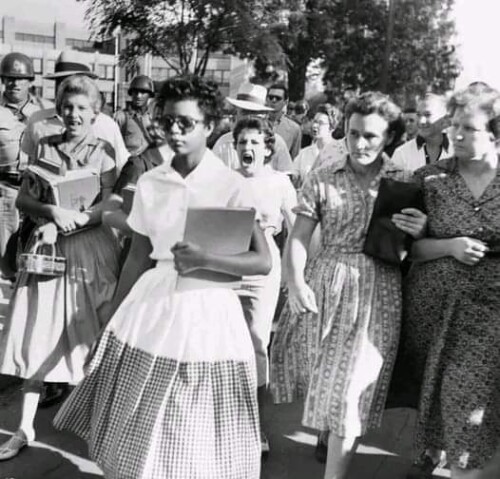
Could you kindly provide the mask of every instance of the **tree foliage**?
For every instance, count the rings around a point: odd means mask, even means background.
[[[401,97],[410,97],[431,88],[436,91],[444,91],[452,87],[455,78],[458,74],[458,63],[453,46],[454,23],[449,19],[454,0],[268,0],[266,15],[275,19],[269,23],[269,29],[278,40],[286,56],[290,83],[291,99],[297,99],[303,97],[306,66],[313,59],[322,59],[328,88],[334,95],[349,89],[383,89]],[[389,35],[389,8],[392,1],[394,9],[392,39]],[[385,80],[384,65],[387,65],[388,74]],[[279,18],[286,11],[286,22]],[[390,42],[385,60],[387,41]]]
[[[205,71],[210,54],[219,51],[236,54],[244,58],[254,58],[256,51],[263,55],[275,56],[281,51],[276,39],[264,27],[265,0],[78,0],[87,4],[86,18],[94,35],[103,38],[111,36],[118,26],[127,39],[127,44],[121,53],[121,58],[125,63],[133,64],[137,58],[147,53],[160,57],[172,68],[179,73],[191,72],[203,75]]]

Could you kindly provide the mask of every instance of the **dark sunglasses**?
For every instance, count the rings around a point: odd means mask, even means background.
[[[193,131],[197,124],[202,123],[204,120],[199,120],[186,116],[177,116],[167,115],[162,117],[161,122],[162,126],[166,131],[170,131],[175,123],[182,133],[187,133]]]
[[[284,97],[273,95],[268,95],[268,97],[267,97],[269,101],[283,101],[284,99]]]

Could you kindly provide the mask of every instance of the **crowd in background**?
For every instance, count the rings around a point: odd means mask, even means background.
[[[0,447],[0,461],[15,457],[34,440],[36,409],[65,400],[54,421],[55,428],[71,430],[89,442],[89,454],[108,478],[259,478],[261,459],[272,453],[261,412],[268,391],[276,403],[304,400],[303,424],[319,431],[315,457],[325,464],[325,479],[347,479],[349,462],[363,434],[380,425],[389,394],[410,393],[418,412],[415,459],[407,478],[430,479],[435,468],[448,464],[453,479],[488,478],[500,465],[500,175],[497,149],[500,132],[500,93],[481,81],[446,97],[429,91],[412,105],[396,105],[388,95],[373,91],[354,94],[343,104],[290,102],[286,84],[259,85],[243,82],[236,96],[223,99],[216,84],[190,74],[165,80],[158,92],[149,76],[139,75],[130,82],[128,106],[111,117],[103,113],[102,97],[92,72],[63,51],[49,79],[55,80],[56,105],[29,93],[34,74],[31,58],[19,53],[6,54],[0,65],[3,92],[0,102],[0,270],[13,285],[8,314],[0,339],[0,373],[24,378],[22,405],[18,431]],[[183,238],[189,211],[201,208],[228,210],[252,207],[255,213],[247,250],[236,254],[208,251]],[[389,235],[401,238],[406,253],[393,261],[367,252],[366,242],[382,183],[418,192],[419,202],[394,209],[383,224]],[[94,201],[80,209],[60,206],[40,169],[62,177],[74,171],[91,172],[99,179]],[[64,261],[65,271],[36,273],[26,267],[25,256]],[[223,282],[197,283],[189,275],[201,271],[240,277],[235,288]]]

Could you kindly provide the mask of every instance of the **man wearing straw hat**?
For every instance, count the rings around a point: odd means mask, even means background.
[[[43,137],[61,133],[64,127],[63,123],[54,108],[50,108],[39,112],[30,118],[21,146],[22,150],[31,158],[35,158],[38,141]],[[92,128],[95,136],[108,142],[114,149],[116,165],[118,170],[122,167],[129,157],[129,153],[126,148],[118,126],[115,121],[103,113],[99,113],[96,118]],[[66,77],[74,75],[85,75],[96,80],[97,75],[93,73],[87,65],[81,63],[74,51],[70,50],[66,50],[61,53],[56,61],[54,74],[45,75],[44,79],[51,79],[55,80],[55,86],[56,94],[59,85]]]
[[[267,89],[263,86],[250,83],[243,83],[239,89],[236,98],[225,98],[229,103],[237,108],[237,120],[245,116],[255,116],[268,118],[266,117],[272,109],[266,106]],[[215,155],[222,159],[224,163],[233,169],[239,168],[239,163],[238,156],[234,147],[234,140],[231,131],[219,137],[213,148]],[[288,173],[292,171],[292,161],[286,143],[280,135],[276,133],[275,138],[275,152],[271,160],[271,166],[276,170]]]
[[[40,110],[54,105],[29,93],[35,76],[32,60],[27,56],[18,52],[12,52],[4,56],[0,64],[0,75],[3,86],[3,93],[0,98],[0,253],[0,268],[3,277],[12,280],[14,279],[17,236],[15,234],[19,226],[19,215],[15,206],[15,202],[20,181],[20,170],[27,160],[20,149],[20,142],[27,123],[32,114]]]

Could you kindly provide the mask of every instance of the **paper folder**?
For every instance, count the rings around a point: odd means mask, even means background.
[[[250,244],[255,218],[255,210],[248,208],[193,208],[188,210],[184,235],[184,241],[194,243],[212,254],[233,255],[249,251]],[[178,277],[177,290],[200,288],[220,287],[235,288],[240,284],[241,277],[230,274],[201,269]]]

